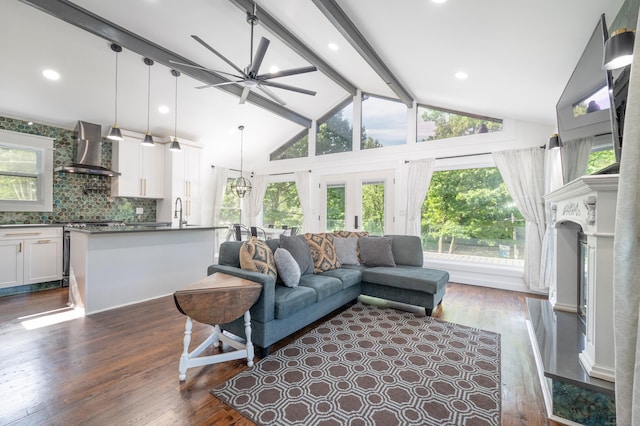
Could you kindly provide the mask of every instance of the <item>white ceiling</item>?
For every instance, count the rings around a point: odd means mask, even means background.
[[[338,4],[385,63],[417,102],[497,117],[508,117],[539,123],[555,124],[555,105],[600,16],[604,12],[610,25],[624,0],[545,0],[524,2],[509,0],[450,0],[440,5],[428,0],[366,0],[336,0]],[[0,43],[3,59],[0,69],[0,115],[73,129],[78,120],[101,124],[105,135],[114,119],[115,56],[107,41],[20,2],[0,1]],[[75,4],[200,65],[229,73],[234,70],[190,37],[195,33],[241,68],[249,64],[250,27],[246,22],[245,13],[229,0],[75,0]],[[239,135],[229,133],[244,124],[245,163],[266,161],[268,154],[304,127],[249,103],[239,106],[237,97],[217,88],[195,90],[202,83],[184,74],[178,78],[178,137],[213,147],[220,164],[234,167],[239,160]],[[259,5],[355,86],[366,92],[391,97],[397,97],[310,0],[257,0]],[[140,56],[126,49],[119,56],[118,124],[123,128],[145,133],[147,123],[147,67]],[[318,118],[347,97],[348,93],[320,71],[277,80],[283,83],[317,91],[316,97],[273,89],[287,103],[286,107],[310,119]],[[175,80],[168,67],[158,64],[151,67],[151,133],[161,136],[174,135]],[[261,71],[266,72],[273,63],[281,69],[310,65],[260,24],[255,29],[256,45],[261,35],[271,40]],[[54,68],[62,77],[55,83],[40,76],[44,68]],[[461,82],[453,76],[456,71],[468,72],[469,78]],[[170,107],[170,113],[162,116],[156,108],[162,104]],[[326,44],[337,43],[339,51],[331,51]]]

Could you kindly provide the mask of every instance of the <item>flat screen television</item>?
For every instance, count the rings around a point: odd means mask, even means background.
[[[593,137],[592,149],[596,150],[613,148],[616,162],[595,173],[617,173],[619,169],[627,94],[630,65],[615,71],[602,70],[604,42],[609,38],[604,13],[597,24],[559,100],[556,106],[558,125],[558,131],[561,141],[568,141],[580,138]]]

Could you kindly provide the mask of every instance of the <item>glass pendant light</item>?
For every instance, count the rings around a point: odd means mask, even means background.
[[[237,128],[241,131],[240,162],[240,177],[234,180],[232,184],[232,189],[235,194],[240,198],[244,198],[244,196],[250,192],[252,188],[251,182],[243,177],[243,135],[244,127],[245,126],[241,125]]]
[[[180,72],[176,70],[171,70],[171,74],[175,77],[175,99],[174,114],[175,118],[174,125],[174,136],[172,142],[170,143],[169,150],[174,152],[182,150],[178,141],[177,136],[177,120],[178,86],[178,77],[180,76]]]
[[[123,138],[119,127],[117,121],[118,97],[118,53],[122,51],[122,47],[112,42],[111,48],[116,54],[115,80],[115,116],[114,123],[111,128],[107,136],[108,139],[113,140],[122,140]]]
[[[148,67],[148,86],[147,119],[147,130],[145,135],[141,143],[142,145],[147,146],[154,146],[155,144],[154,140],[150,133],[150,73],[151,67],[154,63],[154,61],[148,58],[144,58],[144,62]]]

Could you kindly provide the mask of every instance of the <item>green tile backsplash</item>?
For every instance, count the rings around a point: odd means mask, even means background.
[[[115,220],[129,222],[152,222],[156,220],[156,201],[147,199],[111,197],[111,177],[54,172],[53,197],[54,203],[52,212],[10,212],[0,211],[0,224],[23,223],[45,223],[84,220]],[[74,163],[76,156],[75,152],[77,131],[59,128],[36,123],[30,125],[26,121],[0,116],[0,129],[49,137],[54,138],[54,168]],[[102,162],[105,167],[111,168],[112,143],[103,137],[102,150]],[[135,213],[136,207],[142,207],[145,212],[138,217]]]

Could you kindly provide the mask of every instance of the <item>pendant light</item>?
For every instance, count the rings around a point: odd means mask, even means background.
[[[624,27],[613,32],[610,38],[605,41],[603,63],[603,69],[608,70],[612,70],[626,66],[631,64],[633,59],[633,54],[635,35],[634,31],[628,30]]]
[[[237,128],[241,131],[241,138],[240,155],[240,175],[232,184],[232,189],[235,194],[240,198],[244,198],[244,196],[250,192],[252,188],[251,186],[251,182],[243,177],[243,135],[244,127],[245,126],[241,125]]]
[[[180,151],[181,147],[178,141],[177,136],[177,115],[178,93],[178,77],[180,76],[180,72],[176,70],[171,70],[171,74],[175,77],[175,99],[174,112],[175,116],[174,127],[174,137],[171,143],[170,142],[169,150],[175,152]]]
[[[547,149],[552,150],[561,148],[562,144],[558,134],[554,133],[550,138],[548,143],[547,145]]]
[[[144,58],[144,62],[148,67],[148,82],[147,117],[147,130],[145,135],[141,143],[144,146],[154,146],[155,144],[154,140],[150,133],[150,73],[151,67],[154,63],[154,61],[148,58]]]
[[[116,54],[115,79],[115,116],[114,123],[111,128],[107,136],[108,139],[113,140],[122,140],[123,138],[119,127],[117,121],[118,97],[118,53],[122,52],[122,47],[112,42],[111,48]]]

